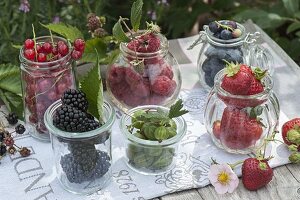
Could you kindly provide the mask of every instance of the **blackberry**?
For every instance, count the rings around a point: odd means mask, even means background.
[[[14,125],[18,122],[18,118],[16,114],[14,112],[10,112],[12,113],[9,113],[7,117],[6,117],[8,122],[10,125]]]
[[[4,131],[0,131],[0,143],[3,142],[3,141],[5,137],[5,132]]]
[[[0,147],[0,156],[3,156],[6,152],[7,150],[5,145],[1,144]]]
[[[67,89],[62,96],[61,100],[64,105],[68,105],[72,107],[76,108],[84,112],[86,112],[88,107],[88,102],[86,98],[86,96],[82,91],[73,89]]]
[[[24,126],[25,125],[19,124],[15,127],[15,132],[18,134],[23,134],[26,130]]]

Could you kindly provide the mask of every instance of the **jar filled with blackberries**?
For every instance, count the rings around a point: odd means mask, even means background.
[[[120,50],[121,52],[115,63],[108,67],[106,81],[107,88],[112,100],[120,109],[125,110],[142,105],[159,105],[168,106],[174,102],[178,96],[181,86],[181,77],[178,64],[176,60],[168,50],[169,46],[166,37],[159,33],[148,32],[143,32],[132,35],[130,41],[120,43]]]
[[[46,110],[51,104],[60,98],[64,91],[70,88],[75,88],[76,86],[74,70],[76,63],[72,57],[72,46],[63,38],[54,36],[52,37],[45,36],[43,37],[38,37],[35,41],[31,39],[26,40],[23,47],[21,48],[19,57],[20,62],[23,96],[26,127],[30,134],[34,137],[41,140],[49,141],[49,136],[48,131],[45,126],[43,117]]]
[[[87,106],[77,107],[74,105],[80,105],[80,101],[78,104],[70,104],[69,101],[64,101],[58,100],[47,109],[45,115],[45,124],[50,133],[56,171],[58,180],[67,191],[78,194],[91,194],[103,188],[110,182],[112,175],[112,163],[111,140],[112,126],[115,120],[115,112],[112,106],[108,103],[104,101],[103,108],[103,112],[101,120],[97,119],[92,115],[86,111]],[[73,97],[75,93],[81,95],[81,92],[74,92]]]
[[[190,48],[202,42],[197,63],[198,72],[201,84],[205,89],[209,90],[213,87],[215,75],[226,66],[226,62],[243,63],[253,66],[258,66],[269,71],[271,75],[273,71],[273,59],[269,51],[265,48],[258,44],[257,40],[260,36],[260,32],[248,33],[243,25],[234,21],[226,20],[219,21],[214,21],[203,27],[204,30],[199,33],[199,38]]]

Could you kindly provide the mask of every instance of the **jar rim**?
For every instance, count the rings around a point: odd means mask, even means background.
[[[260,93],[251,95],[235,95],[228,92],[221,87],[221,82],[225,75],[225,68],[224,68],[217,73],[214,79],[214,86],[213,91],[214,89],[216,93],[230,98],[241,99],[249,99],[264,98],[270,95],[270,92],[273,88],[274,83],[271,77],[268,73],[266,75],[262,80],[264,84],[264,91]]]
[[[68,54],[56,60],[49,62],[39,62],[28,60],[24,55],[24,47],[20,48],[20,50],[19,59],[22,64],[25,64],[24,68],[34,68],[29,66],[31,65],[36,66],[45,66],[47,67],[35,68],[33,69],[38,70],[48,70],[49,68],[54,69],[60,66],[62,61],[66,60],[65,59],[69,60],[71,59],[72,47],[65,38],[59,36],[53,35],[53,37],[52,38],[57,40],[60,41],[64,41],[68,46],[69,50]],[[36,38],[36,41],[41,40],[46,40],[51,38],[51,36],[41,36]],[[50,65],[52,66],[47,66]]]
[[[53,121],[53,116],[57,108],[59,108],[62,104],[61,100],[59,99],[49,106],[44,115],[45,126],[46,126],[49,131],[50,134],[53,135],[69,139],[88,138],[90,138],[99,135],[100,131],[102,133],[109,130],[112,126],[115,120],[116,116],[114,108],[107,102],[105,100],[103,105],[104,109],[103,110],[107,109],[110,112],[108,118],[103,125],[96,129],[90,131],[82,132],[68,132],[61,130],[54,126]]]
[[[167,39],[163,34],[159,33],[156,34],[160,40],[160,46],[159,50],[150,53],[136,52],[132,50],[127,47],[128,43],[129,42],[121,42],[119,47],[122,54],[131,56],[135,56],[138,58],[142,58],[146,57],[147,59],[156,57],[159,55],[164,55],[168,52],[169,44],[168,40]],[[142,30],[140,31],[133,36],[138,36],[142,35],[145,31]]]
[[[176,123],[178,125],[179,122],[179,128],[177,125],[177,135],[161,142],[149,140],[145,140],[137,137],[132,134],[127,130],[126,123],[125,123],[128,118],[130,118],[130,115],[139,110],[152,109],[161,109],[164,111],[169,111],[169,108],[161,106],[155,105],[146,105],[144,106],[140,106],[130,109],[127,113],[122,115],[120,122],[120,126],[121,132],[125,135],[127,139],[134,143],[151,147],[160,146],[160,147],[169,146],[179,142],[184,136],[185,135],[187,130],[187,126],[186,122],[182,116],[174,118],[173,119]]]

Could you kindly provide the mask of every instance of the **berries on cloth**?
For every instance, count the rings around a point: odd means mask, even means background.
[[[295,144],[299,146],[300,146],[300,118],[294,118],[284,123],[282,127],[282,137],[284,141],[285,144],[290,145]]]
[[[5,145],[9,147],[9,146],[13,146],[15,142],[13,138],[11,136],[9,137],[5,137],[3,141]]]
[[[19,151],[20,155],[23,157],[27,157],[31,154],[31,150],[26,147],[22,147]]]
[[[130,50],[139,52],[144,53],[152,53],[158,51],[160,48],[160,41],[158,37],[153,33],[150,33],[146,34],[139,36],[128,43],[127,46]]]
[[[64,105],[68,105],[75,108],[80,110],[84,112],[86,112],[88,108],[88,102],[86,98],[86,96],[82,91],[74,89],[67,89],[63,94],[61,98],[62,102]]]
[[[0,144],[0,157],[4,155],[5,155],[5,154],[7,151],[7,149],[5,145],[4,144]]]
[[[263,187],[269,183],[272,179],[274,174],[273,175],[273,170],[269,165],[267,160],[260,160],[256,158],[248,158],[243,162],[242,169],[242,181],[245,188],[252,191],[255,190],[259,189]]]
[[[16,114],[13,112],[11,112],[11,114],[10,112],[6,118],[10,125],[14,125],[18,122],[18,118]]]
[[[15,132],[18,134],[23,134],[26,130],[27,129],[23,126],[25,125],[19,124],[15,127]]]

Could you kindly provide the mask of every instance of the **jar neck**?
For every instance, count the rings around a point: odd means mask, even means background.
[[[69,63],[73,60],[71,56],[72,48],[72,47],[68,41],[62,37],[54,36],[52,38],[49,36],[44,36],[40,37],[37,37],[36,39],[36,43],[40,45],[41,45],[46,42],[52,43],[52,39],[53,39],[53,42],[56,43],[59,41],[63,41],[68,46],[69,50],[68,54],[62,57],[57,60],[55,60],[47,62],[39,62],[28,60],[24,55],[24,48],[23,46],[20,50],[19,59],[22,66],[28,70],[38,70],[42,71],[46,70],[53,69],[63,66],[68,66]]]
[[[140,60],[145,59],[150,59],[159,57],[163,57],[168,53],[169,45],[169,44],[166,37],[160,33],[156,35],[160,41],[160,47],[157,51],[149,53],[140,52],[136,52],[132,50],[127,47],[128,43],[122,42],[120,45],[120,50],[122,55],[125,60],[131,60],[136,59]],[[138,34],[133,37],[136,37],[142,34],[143,33],[138,33]]]

